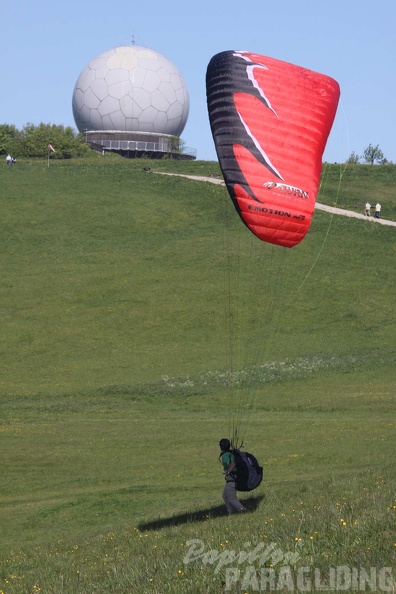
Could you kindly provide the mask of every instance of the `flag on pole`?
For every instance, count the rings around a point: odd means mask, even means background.
[[[53,152],[56,153],[56,151],[52,145],[53,144],[48,144],[48,149]]]

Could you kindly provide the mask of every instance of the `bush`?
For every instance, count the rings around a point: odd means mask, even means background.
[[[48,145],[51,144],[56,150],[56,158],[65,159],[82,156],[89,152],[89,148],[84,142],[83,136],[70,127],[40,123],[38,126],[29,123],[24,126],[22,130],[18,130],[14,125],[4,124],[0,125],[0,154],[11,154],[17,157],[37,157],[42,158],[46,157],[48,150]]]

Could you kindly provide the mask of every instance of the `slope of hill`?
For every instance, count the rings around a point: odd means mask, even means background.
[[[394,559],[394,459],[395,403],[394,228],[316,211],[311,229],[301,245],[288,251],[257,241],[240,222],[223,187],[188,179],[151,174],[156,171],[204,176],[219,175],[217,164],[131,161],[110,156],[70,162],[21,162],[1,174],[2,235],[0,418],[3,471],[0,497],[1,553],[0,593],[45,592],[61,593],[160,592],[172,594],[256,591],[252,576],[244,581],[246,563],[216,565],[221,552],[238,554],[256,546],[270,546],[278,555],[251,560],[256,572],[273,571],[273,581],[279,578],[281,562],[290,567],[295,581],[297,568],[309,567],[313,581],[318,569],[327,581],[330,567],[350,567],[350,577],[376,571],[370,591],[380,591]],[[252,514],[228,519],[221,504],[222,476],[217,459],[219,438],[226,436],[236,423],[266,471],[259,491],[243,496]],[[372,167],[374,176],[346,191],[344,172],[337,204],[349,208],[358,187],[386,194],[394,170]],[[334,172],[321,189],[321,203],[333,202],[338,181]],[[198,539],[209,556],[187,559],[190,539]],[[240,569],[242,578],[227,586],[227,567]]]

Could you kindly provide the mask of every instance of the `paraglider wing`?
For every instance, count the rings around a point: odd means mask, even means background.
[[[207,102],[210,124],[222,173],[234,206],[245,224],[261,240],[287,247],[292,247],[301,241],[309,229],[319,186],[323,152],[334,120],[340,93],[338,82],[330,77],[275,59],[248,52],[226,51],[214,56],[208,65],[206,77]]]

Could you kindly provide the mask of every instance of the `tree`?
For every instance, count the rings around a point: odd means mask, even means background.
[[[380,149],[378,144],[374,147],[371,143],[365,150],[362,157],[365,161],[365,162],[371,164],[372,166],[375,162],[382,163],[386,162],[386,160],[384,156],[382,151]]]
[[[358,155],[353,151],[348,158],[346,162],[348,164],[358,164],[360,159],[359,155]]]
[[[182,154],[185,147],[185,141],[179,137],[177,136],[173,136],[169,139],[168,144],[168,149],[171,157],[172,153],[176,154]]]
[[[15,147],[19,135],[18,131],[14,125],[10,125],[5,123],[0,125],[0,154],[16,154]]]
[[[41,123],[37,126],[28,122],[21,130],[17,130],[15,126],[7,124],[0,124],[0,154],[9,153],[14,156],[35,157],[45,158],[48,153],[48,145],[51,144],[56,148],[56,158],[66,159],[86,155],[91,151],[84,142],[84,138],[70,127]]]

